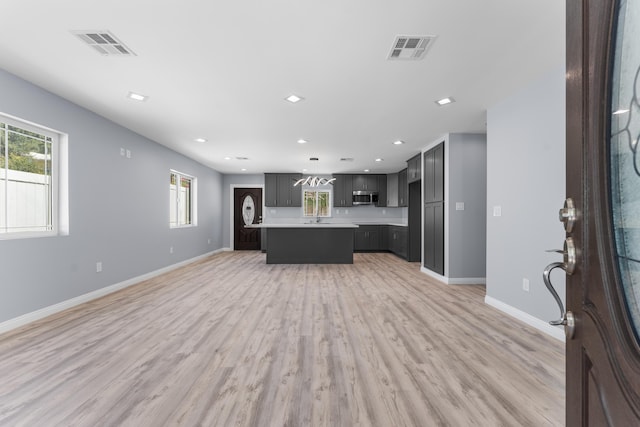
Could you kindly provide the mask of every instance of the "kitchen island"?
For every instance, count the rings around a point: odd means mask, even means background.
[[[257,224],[252,226],[256,227],[265,228],[267,241],[266,250],[266,264],[352,264],[354,248],[354,231],[359,225],[351,224],[309,223],[301,224]]]

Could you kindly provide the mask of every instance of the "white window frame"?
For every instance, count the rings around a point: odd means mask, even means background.
[[[302,213],[303,217],[310,218],[330,218],[332,215],[332,193],[331,189],[312,188],[310,187],[308,188],[303,188],[302,200],[303,204],[302,209]],[[328,193],[328,211],[326,215],[318,215],[318,193]],[[305,207],[305,192],[311,192],[315,193],[315,198],[314,209],[313,214],[307,214]]]
[[[169,224],[170,228],[188,228],[197,226],[197,177],[171,169],[170,172],[170,176],[176,174],[176,181],[178,184],[178,188],[180,188],[180,183],[183,178],[190,180],[190,205],[189,209],[191,214],[190,219],[190,223],[185,223],[183,224],[179,222],[181,217],[183,203],[182,202],[182,193],[179,191],[176,192],[175,200],[172,200],[171,187],[171,183],[170,186],[169,197],[170,201]],[[176,216],[176,223],[172,223],[171,219],[172,217],[172,208],[173,212]]]
[[[69,231],[68,216],[68,197],[66,193],[67,173],[66,169],[67,165],[66,161],[68,136],[49,128],[6,114],[0,113],[0,122],[51,138],[51,177],[48,207],[50,222],[48,230],[26,231],[7,231],[6,224],[0,224],[0,229],[5,229],[0,234],[0,240],[45,237],[61,235],[67,235]],[[4,215],[5,221],[8,221],[10,207],[8,203],[8,179],[0,183],[0,185],[4,185],[5,209]],[[5,132],[5,144],[8,145],[8,138],[7,129],[0,128],[0,132]],[[0,167],[0,172],[4,177],[8,169],[8,160],[4,169]]]

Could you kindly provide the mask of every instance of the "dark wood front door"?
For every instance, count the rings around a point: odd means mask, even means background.
[[[261,250],[261,228],[247,228],[246,224],[256,224],[262,221],[262,188],[234,188],[234,250]]]
[[[640,349],[638,338],[640,327],[640,165],[640,78],[640,38],[634,36],[640,29],[640,3],[636,0],[568,0],[567,5],[567,171],[566,180],[567,196],[575,202],[577,219],[572,230],[567,232],[577,248],[576,272],[567,276],[567,308],[575,317],[575,335],[567,338],[566,350],[567,426],[640,426]]]

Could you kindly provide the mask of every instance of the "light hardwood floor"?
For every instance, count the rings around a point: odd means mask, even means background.
[[[354,265],[265,265],[265,255],[257,252],[222,253],[4,335],[0,336],[0,426],[391,426],[543,426],[564,424],[564,345],[483,303],[484,286],[445,286],[419,272],[419,264],[405,262],[390,254],[354,254]]]

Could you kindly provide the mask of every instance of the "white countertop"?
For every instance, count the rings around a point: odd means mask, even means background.
[[[252,224],[245,227],[250,228],[356,228],[360,227],[356,224],[348,223],[291,223],[287,224],[273,223],[262,223],[260,224]]]
[[[379,222],[357,222],[357,224],[361,226],[372,225],[384,225],[395,226],[406,227],[409,225],[406,223],[397,223],[385,222],[381,222],[377,221]]]

